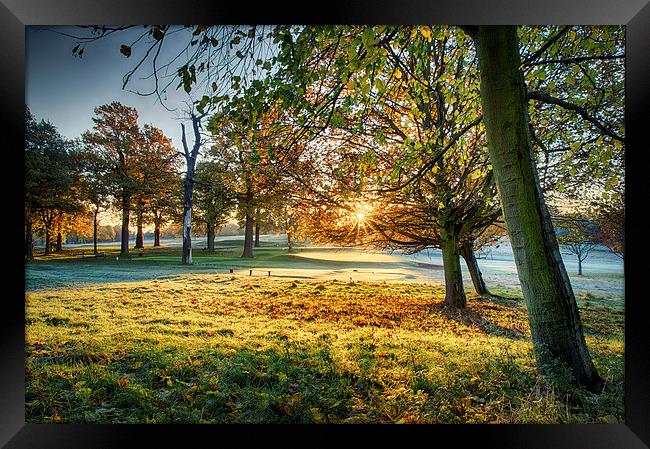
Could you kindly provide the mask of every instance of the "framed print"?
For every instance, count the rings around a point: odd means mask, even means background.
[[[0,442],[7,447],[106,447],[186,444],[190,440],[332,444],[351,438],[388,443],[452,440],[464,447],[650,447],[649,339],[644,327],[644,239],[647,233],[645,171],[649,161],[641,143],[649,70],[647,49],[650,8],[645,1],[493,2],[362,2],[315,5],[310,11],[271,4],[256,8],[231,3],[148,1],[87,5],[74,1],[6,0],[0,5],[5,139],[5,323],[3,327]]]

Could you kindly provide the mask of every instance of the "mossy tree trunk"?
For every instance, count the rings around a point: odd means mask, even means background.
[[[460,244],[459,251],[467,266],[471,277],[474,288],[477,294],[482,296],[490,294],[485,283],[473,250],[471,241],[466,240]]]
[[[455,308],[462,308],[466,307],[466,297],[463,284],[459,250],[459,231],[455,225],[446,225],[441,227],[440,232],[442,243],[442,252],[444,269],[445,285],[445,305]]]
[[[523,294],[527,304],[530,325],[537,365],[543,374],[552,374],[558,361],[570,368],[576,382],[596,392],[602,381],[595,369],[586,345],[576,302],[560,253],[548,210],[543,198],[528,138],[528,118],[525,86],[520,66],[516,28],[512,26],[478,26],[476,40],[481,80],[480,90],[489,154],[495,175]]]

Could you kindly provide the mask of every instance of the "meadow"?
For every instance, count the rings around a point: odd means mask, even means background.
[[[524,300],[518,287],[491,286],[492,296],[477,297],[468,283],[468,309],[451,311],[444,304],[444,286],[441,282],[395,281],[389,274],[407,269],[401,262],[372,256],[376,261],[347,261],[342,258],[295,257],[273,242],[256,249],[256,258],[250,262],[239,258],[241,247],[224,240],[213,253],[195,249],[195,266],[180,266],[180,251],[177,247],[149,248],[127,260],[115,260],[112,247],[104,247],[105,256],[94,258],[76,248],[37,260],[26,266],[26,422],[123,423],[555,423],[622,422],[624,418],[624,303],[620,296],[581,291],[576,294],[589,349],[599,372],[606,382],[600,395],[571,386],[567,376],[541,378],[535,366]]]

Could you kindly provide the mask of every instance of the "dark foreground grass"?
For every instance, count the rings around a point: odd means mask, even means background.
[[[607,382],[602,393],[596,395],[573,388],[562,378],[544,379],[535,370],[524,303],[516,291],[504,291],[490,299],[470,297],[466,312],[451,312],[443,307],[444,287],[404,283],[284,280],[233,275],[196,273],[146,281],[96,284],[67,289],[28,291],[26,301],[26,416],[28,422],[126,423],[531,423],[617,422],[623,420],[623,311],[610,300],[582,297],[580,303],[588,344],[598,369]]]

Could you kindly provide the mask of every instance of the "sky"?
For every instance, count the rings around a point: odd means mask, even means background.
[[[77,42],[73,39],[51,31],[75,32],[73,27],[55,27],[27,26],[26,31],[26,102],[36,119],[45,119],[54,124],[63,136],[70,139],[80,137],[83,132],[92,128],[95,107],[115,101],[137,109],[140,117],[139,124],[151,123],[163,131],[178,149],[182,150],[180,122],[181,111],[171,112],[163,107],[155,96],[144,97],[122,89],[122,77],[135,64],[135,57],[126,58],[119,52],[120,44],[129,43],[129,30],[87,45],[82,58],[73,56],[72,51]],[[168,106],[181,104],[189,98],[182,89],[170,95]],[[192,141],[188,135],[190,146]]]

